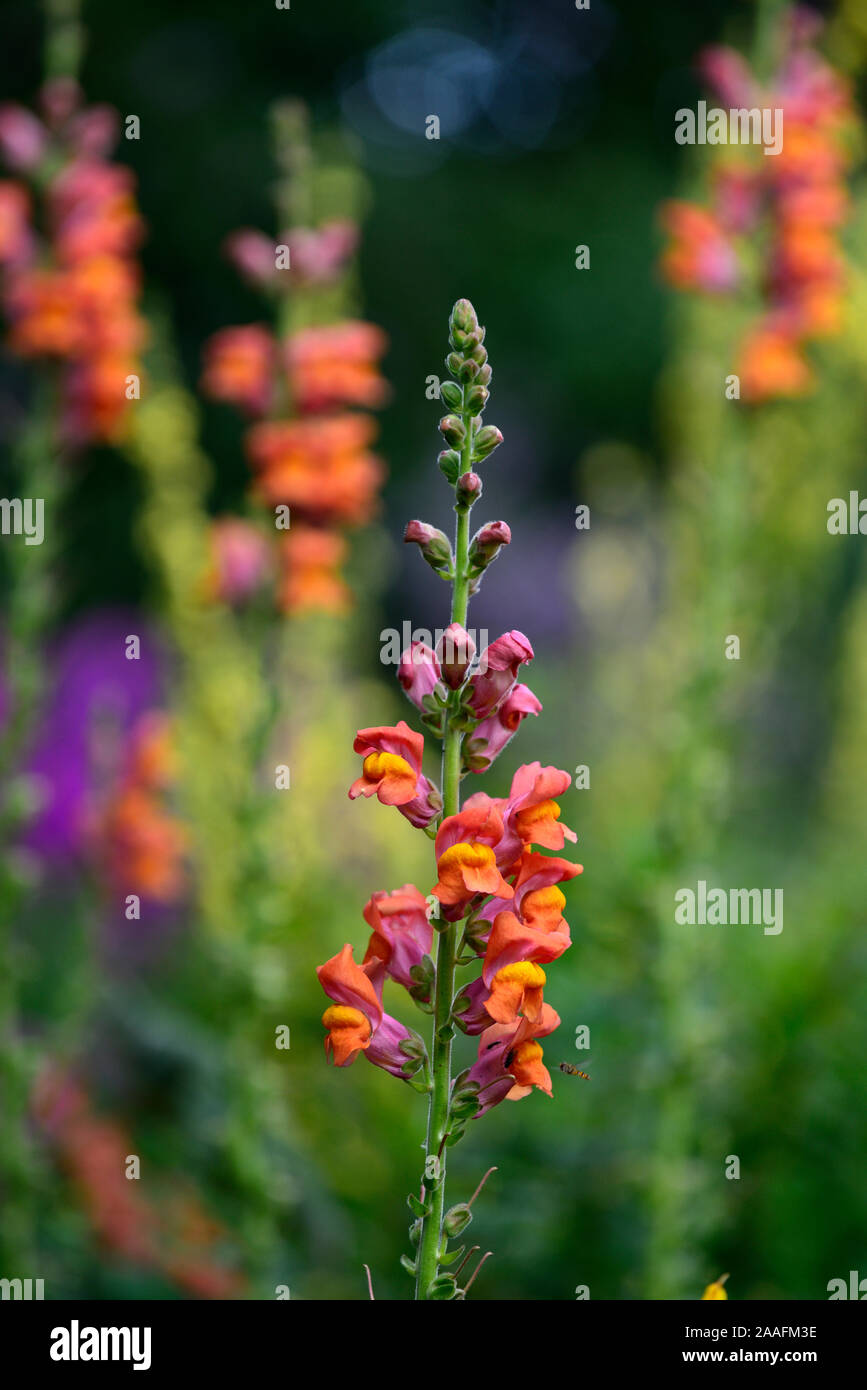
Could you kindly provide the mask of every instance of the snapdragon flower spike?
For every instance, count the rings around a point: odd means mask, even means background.
[[[363,912],[372,934],[362,967],[353,965],[349,947],[319,972],[336,1005],[326,1012],[330,1051],[345,1065],[360,1053],[404,1078],[425,1067],[414,1088],[430,1094],[421,1197],[411,1194],[413,1257],[401,1261],[416,1279],[415,1298],[440,1299],[458,1295],[455,1278],[439,1271],[461,1252],[448,1252],[448,1242],[460,1229],[445,1205],[445,1158],[471,1116],[484,1114],[502,1099],[520,1099],[538,1088],[550,1097],[552,1086],[539,1041],[559,1026],[558,1014],[543,1000],[548,968],[571,945],[562,885],[581,872],[581,866],[542,850],[560,850],[576,833],[561,824],[558,798],[570,784],[569,773],[534,762],[519,769],[505,797],[478,792],[461,803],[461,777],[488,769],[528,715],[541,712],[539,699],[518,678],[521,667],[534,658],[532,646],[522,631],[507,631],[478,656],[466,626],[468,603],[485,569],[512,537],[506,522],[490,522],[470,538],[469,514],[482,489],[476,467],[503,441],[499,430],[482,422],[492,376],[484,344],[485,332],[468,300],[458,300],[450,318],[449,380],[440,389],[446,413],[439,425],[447,445],[437,461],[452,490],[456,518],[454,547],[438,528],[415,519],[406,527],[405,540],[419,546],[426,561],[454,586],[450,620],[436,649],[414,641],[401,657],[397,678],[423,722],[442,739],[442,798],[422,774],[423,737],[404,724],[360,730],[353,746],[363,759],[362,772],[348,792],[393,805],[435,840],[437,879],[427,900],[412,883],[391,893],[373,893]],[[420,1040],[381,1012],[382,980],[387,976],[405,988],[416,1005],[434,1016],[430,1061]],[[476,1063],[453,1080],[451,1049],[455,1027],[479,1039]],[[456,968],[480,963],[481,974],[456,994]]]
[[[440,808],[440,799],[433,785],[422,772],[423,736],[413,731],[402,719],[396,726],[380,726],[359,730],[354,742],[354,751],[363,757],[362,774],[349,789],[349,799],[376,795],[381,804],[395,806],[416,828],[424,828],[436,817]]]

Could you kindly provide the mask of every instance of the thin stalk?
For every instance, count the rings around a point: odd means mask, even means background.
[[[446,1142],[451,1086],[451,1062],[454,1031],[452,1020],[455,972],[460,922],[446,924],[439,934],[436,965],[431,1063],[432,1088],[430,1093],[426,1144],[425,1199],[430,1209],[423,1219],[418,1251],[415,1300],[426,1300],[431,1282],[436,1278],[441,1252],[443,1218],[445,1206]],[[469,596],[469,507],[462,507],[457,514],[455,538],[455,568],[451,605],[451,622],[466,625]],[[463,732],[452,727],[449,710],[446,719],[442,758],[443,818],[459,813]],[[461,413],[466,432],[462,452],[461,474],[470,471],[473,441],[472,412],[464,408]]]
[[[29,1097],[36,1066],[36,1049],[23,1035],[21,998],[28,966],[18,927],[27,885],[15,867],[16,844],[27,820],[8,805],[8,791],[26,763],[31,737],[43,703],[43,651],[54,595],[51,579],[55,555],[61,485],[52,425],[55,416],[52,386],[47,381],[36,394],[32,417],[18,444],[20,496],[44,501],[45,537],[41,546],[25,547],[20,537],[10,547],[10,589],[8,597],[8,626],[4,664],[10,710],[0,747],[0,775],[7,793],[0,802],[0,960],[0,1107],[4,1116],[0,1131],[0,1176],[4,1189],[6,1214],[0,1240],[4,1268],[24,1275],[33,1267],[39,1161],[30,1132]]]

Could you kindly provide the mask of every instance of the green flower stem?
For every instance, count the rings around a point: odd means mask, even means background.
[[[67,77],[77,81],[82,60],[85,38],[80,18],[80,0],[46,0],[44,7],[45,13],[44,72],[47,81]]]
[[[10,710],[0,743],[0,780],[5,788],[0,804],[0,945],[0,1063],[0,1177],[5,1193],[5,1216],[0,1235],[1,1272],[31,1269],[35,1255],[35,1235],[41,1163],[30,1132],[30,1092],[38,1064],[38,1047],[25,1039],[22,1023],[22,996],[28,970],[27,955],[20,939],[19,920],[28,886],[16,864],[17,840],[30,815],[10,807],[8,793],[25,760],[44,696],[43,649],[55,595],[52,580],[64,477],[53,430],[57,407],[52,383],[44,380],[37,391],[31,417],[16,446],[19,495],[43,500],[45,511],[45,538],[39,547],[25,547],[20,537],[9,543],[10,591],[8,596],[5,668]]]
[[[417,1259],[415,1300],[427,1299],[430,1286],[438,1272],[445,1202],[446,1142],[451,1086],[451,1060],[454,1031],[452,1015],[457,947],[460,923],[450,923],[439,933],[434,994],[434,1013],[431,1058],[432,1087],[430,1095],[426,1145],[425,1200],[430,1209],[423,1219]],[[455,541],[455,575],[452,592],[451,621],[466,625],[469,596],[468,556],[469,544],[469,506],[458,510]],[[447,716],[443,745],[442,764],[443,817],[448,817],[459,812],[463,733],[453,727]],[[461,475],[471,469],[473,439],[472,411],[462,410],[466,433],[462,454]]]

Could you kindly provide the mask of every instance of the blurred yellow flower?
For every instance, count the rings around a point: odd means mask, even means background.
[[[706,1287],[702,1296],[702,1301],[709,1300],[727,1300],[728,1296],[726,1291],[724,1285],[729,1276],[728,1274],[724,1274]]]

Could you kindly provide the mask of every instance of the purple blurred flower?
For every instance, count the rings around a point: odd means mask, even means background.
[[[140,615],[108,610],[86,618],[70,626],[47,657],[47,700],[26,769],[40,780],[44,799],[41,811],[26,833],[25,843],[38,854],[59,863],[76,859],[84,847],[89,812],[100,786],[114,778],[129,732],[136,720],[157,703],[160,684],[159,667],[152,640],[146,640]],[[139,660],[126,659],[126,638],[133,633],[142,638]]]

